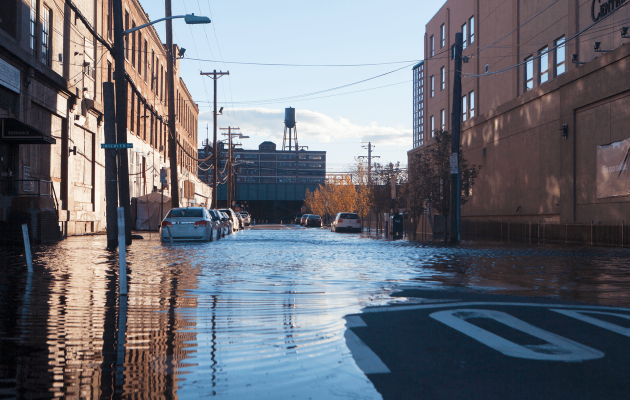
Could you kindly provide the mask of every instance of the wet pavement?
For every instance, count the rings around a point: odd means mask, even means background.
[[[326,399],[333,398],[382,398],[377,388],[356,363],[346,341],[346,315],[359,313],[364,307],[415,302],[414,298],[388,296],[398,290],[431,290],[443,293],[445,298],[472,292],[547,298],[621,307],[630,307],[630,250],[619,249],[466,243],[458,247],[385,240],[366,234],[334,234],[325,229],[259,226],[211,243],[162,244],[155,233],[134,242],[127,252],[129,289],[127,298],[117,296],[117,253],[105,250],[105,236],[73,237],[55,245],[34,247],[34,275],[28,276],[21,249],[4,249],[0,270],[0,398],[197,398],[201,397]]]

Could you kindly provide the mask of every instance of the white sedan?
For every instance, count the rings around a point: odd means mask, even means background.
[[[165,242],[178,241],[212,241],[217,237],[219,230],[218,226],[212,219],[212,217],[206,209],[202,207],[187,207],[185,208],[177,208],[171,209],[161,225],[161,240]]]

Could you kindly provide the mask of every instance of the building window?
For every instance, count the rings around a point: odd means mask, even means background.
[[[474,118],[475,114],[475,95],[474,91],[471,91],[469,94],[469,108],[470,118]]]
[[[30,3],[30,46],[31,54],[36,55],[36,35],[37,13],[37,5],[36,0],[31,0]]]
[[[468,113],[467,106],[467,97],[465,94],[462,98],[462,117],[463,121],[466,121],[467,119],[467,111]]]
[[[462,45],[463,45],[462,49],[465,50],[467,47],[467,38],[468,34],[467,25],[465,22],[462,27],[462,33],[463,41]]]
[[[442,49],[445,45],[445,24],[442,24],[441,27],[441,44],[440,46]]]
[[[441,130],[444,131],[445,129],[445,111],[443,108],[440,113],[440,122]]]
[[[138,31],[138,66],[137,70],[139,75],[142,76],[142,54],[143,50],[142,43],[142,33]]]
[[[435,50],[434,43],[434,37],[433,34],[430,38],[430,57],[433,57],[434,55],[434,48]]]
[[[565,38],[564,36],[558,39],[557,39],[555,43],[556,47],[555,52],[555,76],[559,76],[565,72]]]
[[[434,137],[435,135],[435,131],[434,116],[431,116],[430,119],[430,125],[431,137]]]
[[[549,50],[547,46],[546,46],[540,50],[539,65],[539,85],[548,81],[549,58],[548,53]]]
[[[441,75],[441,90],[444,90],[445,88],[445,67],[442,67],[440,71]]]
[[[138,32],[132,32],[131,34],[132,38],[131,51],[131,61],[132,67],[134,67],[135,69],[136,63],[135,64],[136,56],[136,35],[140,33]],[[136,27],[136,26],[135,22],[132,22],[132,29]]]
[[[124,35],[125,55],[125,59],[129,61],[129,50],[130,52],[129,46],[128,35]],[[129,30],[129,14],[126,10],[125,14],[125,18],[124,22],[125,26],[125,30]],[[136,34],[135,33],[131,33],[132,37]],[[112,2],[115,0],[111,0]]]
[[[155,70],[156,72],[155,63],[155,52],[153,49],[151,53],[152,54],[151,59],[151,80],[150,85],[151,89],[155,94],[155,82],[154,84],[155,78]]]
[[[113,37],[113,0],[108,0],[107,15],[107,36],[110,41],[112,41]]]
[[[144,41],[144,53],[143,51],[144,57],[144,63],[143,67],[144,69],[143,73],[145,82],[147,81],[147,77],[148,57],[148,43],[146,39]]]
[[[471,45],[473,44],[475,39],[474,38],[475,31],[474,24],[474,16],[469,19],[470,33],[470,38],[469,42]]]
[[[42,38],[42,61],[44,65],[50,66],[51,61],[50,36],[51,28],[52,10],[45,6],[43,15]]]
[[[434,80],[434,76],[431,76],[430,81],[431,94],[431,98],[435,97],[434,96],[434,87],[435,89]]]
[[[534,85],[533,79],[534,75],[534,60],[532,56],[531,56],[525,59],[525,90],[523,91],[527,91],[533,89]]]

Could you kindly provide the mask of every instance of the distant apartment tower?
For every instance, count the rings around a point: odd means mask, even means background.
[[[423,145],[424,143],[424,61],[422,61],[413,67],[413,144],[414,149]]]

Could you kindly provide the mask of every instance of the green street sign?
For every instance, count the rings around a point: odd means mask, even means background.
[[[133,148],[133,144],[131,143],[103,143],[105,144],[101,144],[101,148],[106,149],[120,149]]]

